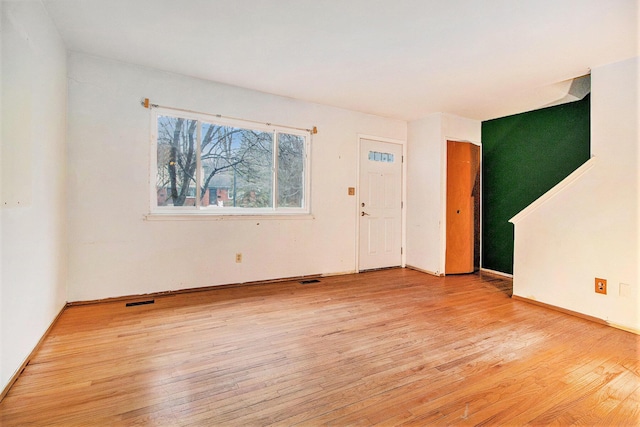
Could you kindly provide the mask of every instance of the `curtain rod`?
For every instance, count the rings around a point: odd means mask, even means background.
[[[257,121],[238,118],[229,116],[225,116],[220,114],[214,114],[201,112],[187,109],[163,106],[156,104],[150,103],[149,98],[143,98],[140,103],[143,107],[148,109],[155,108],[165,108],[178,111],[189,113],[205,115],[221,118],[242,121],[252,123],[261,124],[269,126],[273,126],[290,129],[305,131],[309,132],[312,134],[318,134],[317,126],[313,126],[311,129],[307,128],[302,128]]]

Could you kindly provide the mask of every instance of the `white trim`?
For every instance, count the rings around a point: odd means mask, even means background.
[[[407,156],[407,141],[398,139],[382,137],[358,133],[357,136],[358,139],[356,157],[357,161],[356,170],[356,196],[355,213],[356,217],[355,238],[355,272],[360,272],[359,264],[360,242],[360,193],[361,147],[363,139],[386,143],[396,144],[400,145],[402,149],[401,170],[402,175],[401,180],[401,201],[402,205],[401,214],[401,240],[400,244],[402,249],[401,258],[401,267],[406,267],[406,207],[406,186],[407,172],[406,168],[407,164],[405,160]]]
[[[593,156],[565,178],[537,199],[522,210],[508,221],[511,223],[516,224],[545,203],[566,189],[594,166],[596,162],[595,156]]]
[[[208,123],[232,126],[237,127],[254,130],[259,130],[269,132],[276,130],[282,133],[306,136],[311,134],[311,130],[268,123],[259,122],[248,119],[231,118],[219,115],[197,112],[176,108],[162,107],[156,106],[149,109],[152,114],[169,116],[174,117],[178,117],[193,120],[197,120]]]
[[[148,99],[143,98],[140,103],[142,106],[151,110],[158,109],[169,111],[179,112],[183,115],[200,116],[213,117],[217,120],[224,120],[235,121],[239,123],[250,123],[258,125],[265,125],[268,127],[285,128],[283,129],[302,131],[310,133],[317,133],[317,129],[315,126],[308,128],[297,127],[271,123],[267,123],[260,121],[239,118],[213,113],[202,112],[184,108],[163,106],[158,104],[150,103]]]
[[[442,123],[443,119],[441,114],[439,119],[441,136],[440,162],[441,166],[440,170],[441,174],[440,179],[441,184],[440,195],[440,227],[439,231],[440,233],[439,240],[440,244],[439,259],[439,269],[435,272],[440,272],[442,275],[446,275],[446,252],[447,242],[446,237],[447,223],[446,219],[447,199],[447,159],[448,151],[447,138],[442,133]]]
[[[272,184],[271,205],[275,208],[277,207],[278,199],[277,201],[278,185],[278,170],[279,166],[278,157],[278,152],[277,148],[279,143],[278,138],[278,133],[274,130],[272,133],[272,139],[274,143],[272,151],[272,171],[271,176]],[[304,200],[303,205],[304,207]]]
[[[157,204],[157,192],[156,188],[157,172],[157,115],[150,112],[149,117],[149,150],[148,181],[149,201],[148,212],[152,212]]]
[[[480,271],[483,272],[491,274],[505,277],[509,278],[513,278],[514,277],[513,274],[510,274],[494,270],[484,268],[480,268]]]
[[[326,273],[322,273],[321,272],[320,277],[325,277],[340,276],[345,275],[354,274],[358,273],[358,271],[352,270],[347,270],[349,271],[332,272]]]
[[[201,124],[196,127],[196,177],[201,178],[196,182],[195,195],[195,206],[199,209],[201,206],[202,200],[203,195],[202,194],[201,187],[203,183],[201,151],[202,149],[202,126]]]
[[[416,267],[407,264],[405,267],[408,269],[414,270],[419,272],[427,274],[438,277],[444,277],[444,274]]]
[[[354,269],[356,273],[360,273],[359,264],[360,240],[360,221],[359,214],[361,205],[360,196],[360,176],[361,164],[360,160],[361,152],[361,140],[366,138],[358,134],[357,138],[356,155],[356,175],[355,179],[356,183],[355,187],[356,189],[356,194],[354,208],[354,214],[356,218],[355,229],[355,242],[354,246],[355,250],[354,257]]]
[[[259,221],[264,220],[315,220],[315,216],[311,214],[280,213],[276,214],[272,213],[260,215],[254,213],[230,215],[228,214],[203,214],[193,211],[180,213],[168,211],[166,212],[155,212],[143,216],[144,220],[149,221],[217,221],[242,220],[255,220]]]
[[[406,145],[406,141],[405,140],[390,138],[375,136],[366,134],[362,134],[358,133],[357,135],[359,142],[361,139],[365,139],[382,142],[391,143],[402,145]]]
[[[629,326],[611,322],[609,321],[605,321],[608,325],[614,328],[618,329],[639,335],[640,335],[640,329],[636,327],[632,326]]]
[[[401,242],[402,250],[401,263],[401,267],[406,267],[407,249],[406,251],[407,219],[406,217],[407,213],[407,171],[406,167],[407,163],[407,145],[406,141],[401,145],[403,146],[402,171],[402,194],[401,229]]]

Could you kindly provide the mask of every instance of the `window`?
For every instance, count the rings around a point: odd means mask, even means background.
[[[310,132],[306,131],[220,118],[203,115],[186,115],[165,109],[155,109],[155,165],[152,169],[154,188],[151,208],[154,213],[249,214],[288,214],[309,212],[309,157]]]
[[[369,151],[368,155],[368,159],[371,161],[384,162],[389,163],[393,163],[394,161],[394,154],[390,153],[384,153],[373,151]]]

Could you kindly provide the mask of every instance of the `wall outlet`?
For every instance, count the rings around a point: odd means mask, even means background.
[[[595,278],[595,292],[598,293],[607,295],[607,279]]]
[[[237,263],[241,263],[242,261],[242,253],[236,253],[235,258],[235,262]]]

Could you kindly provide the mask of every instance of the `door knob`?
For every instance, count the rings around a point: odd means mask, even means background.
[[[369,214],[363,211],[361,212],[361,216],[369,216]]]

